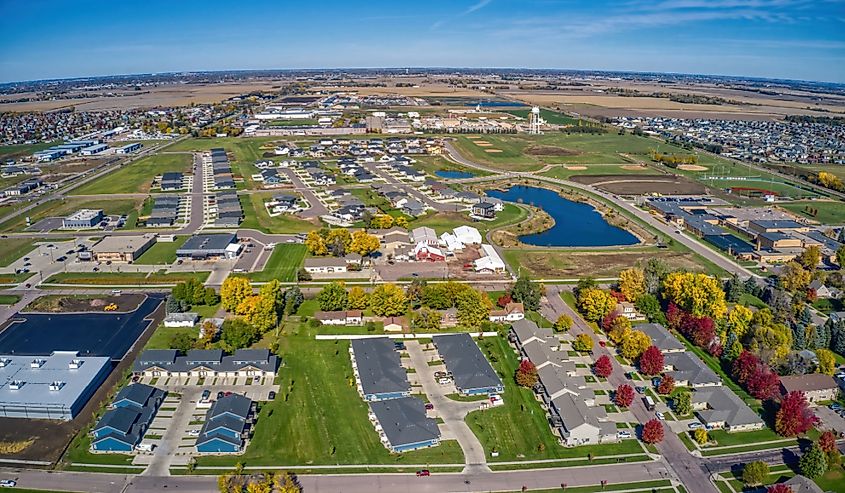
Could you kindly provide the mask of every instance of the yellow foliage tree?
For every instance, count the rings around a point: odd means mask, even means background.
[[[391,228],[394,224],[394,218],[387,214],[378,214],[372,218],[370,225],[372,228],[387,229]]]
[[[356,231],[352,236],[351,244],[349,248],[350,251],[365,256],[369,255],[379,249],[380,243],[377,237],[369,234],[364,231]]]
[[[721,319],[727,311],[727,305],[725,301],[725,294],[719,281],[713,277],[701,273],[681,272],[674,272],[667,275],[663,282],[664,294],[667,298],[684,310],[697,317],[707,316],[716,319]]]
[[[836,368],[836,361],[833,352],[828,349],[821,348],[816,350],[816,354],[818,361],[818,365],[817,372],[828,375],[833,375]]]
[[[370,296],[370,306],[374,314],[381,316],[396,316],[403,315],[407,309],[407,298],[403,289],[392,283],[388,283],[377,286],[372,292]]]
[[[637,330],[631,330],[622,339],[620,351],[623,356],[631,360],[638,358],[652,343],[652,342],[648,335],[641,331]]]
[[[786,264],[779,278],[779,283],[782,288],[788,291],[793,292],[802,291],[809,285],[812,276],[810,272],[805,269],[802,265],[795,261],[791,261]]]
[[[400,216],[395,219],[395,226],[405,229],[407,229],[409,224],[408,219],[404,216]]]
[[[634,302],[642,296],[646,292],[645,277],[643,269],[635,267],[634,267],[621,271],[619,277],[619,290],[629,302]]]
[[[349,309],[359,310],[363,310],[369,307],[370,300],[369,299],[369,295],[361,286],[354,286],[349,291],[347,305]]]
[[[737,337],[737,338],[742,339],[748,330],[754,313],[748,308],[742,305],[737,305],[728,313],[728,321],[730,325]]]
[[[309,253],[316,256],[328,255],[328,249],[324,238],[315,230],[308,233],[304,243]]]
[[[577,304],[578,308],[588,321],[599,321],[614,309],[616,305],[616,301],[610,293],[597,288],[581,289],[578,294]]]
[[[247,278],[236,276],[230,276],[225,279],[220,289],[221,306],[228,311],[235,311],[239,304],[245,299],[253,294],[251,284]]]
[[[623,316],[617,316],[612,322],[607,331],[609,339],[616,345],[620,344],[631,330],[631,323],[629,319]]]

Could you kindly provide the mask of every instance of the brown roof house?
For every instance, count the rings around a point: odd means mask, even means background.
[[[798,391],[803,392],[809,403],[815,403],[823,401],[835,400],[838,395],[839,389],[835,381],[832,376],[815,373],[813,374],[798,375],[781,377],[781,387],[784,394],[794,391]]]

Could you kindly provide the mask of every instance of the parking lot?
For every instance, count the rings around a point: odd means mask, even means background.
[[[845,419],[835,411],[826,406],[817,406],[814,410],[815,415],[819,418],[820,422],[818,427],[823,430],[830,430],[838,432],[845,432]]]

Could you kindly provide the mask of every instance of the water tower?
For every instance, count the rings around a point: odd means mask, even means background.
[[[530,122],[529,133],[533,135],[538,135],[542,133],[540,129],[541,122],[540,113],[540,107],[534,106],[531,111],[530,118]]]

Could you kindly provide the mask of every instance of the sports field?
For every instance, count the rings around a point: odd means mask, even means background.
[[[836,225],[841,225],[845,224],[845,202],[829,200],[817,200],[813,201],[797,201],[779,204],[783,208],[809,219],[815,220],[823,224]],[[811,210],[818,210],[817,214],[812,214]]]
[[[113,194],[122,193],[145,193],[149,191],[154,177],[166,172],[181,172],[186,173],[190,171],[193,157],[189,154],[167,154],[157,154],[145,157],[133,163],[90,182],[76,189],[71,194],[76,195]]]

